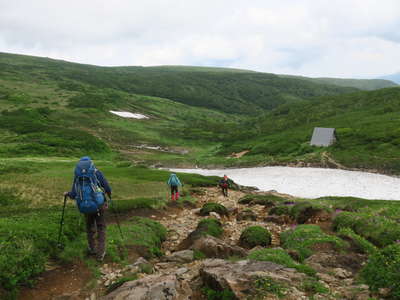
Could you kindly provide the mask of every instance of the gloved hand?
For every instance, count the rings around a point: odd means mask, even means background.
[[[64,192],[63,194],[65,198],[66,196],[70,197],[69,194],[69,192]]]
[[[106,192],[106,193],[111,200],[111,192]]]

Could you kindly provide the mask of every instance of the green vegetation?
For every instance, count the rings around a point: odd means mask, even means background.
[[[214,218],[205,218],[207,219],[202,219],[198,224],[196,231],[201,232],[201,234],[214,236],[215,237],[220,237],[223,233],[222,225],[220,221]]]
[[[9,297],[14,298],[20,286],[34,283],[36,275],[43,271],[48,260],[53,259],[61,263],[70,263],[82,260],[92,264],[86,254],[87,245],[83,217],[76,209],[74,201],[69,200],[66,207],[63,234],[61,238],[62,249],[58,247],[57,242],[63,199],[62,194],[71,188],[72,174],[76,159],[47,157],[43,158],[25,158],[0,159],[0,285],[8,291]],[[170,172],[125,164],[116,163],[106,160],[95,160],[96,166],[104,172],[113,189],[113,206],[122,215],[131,210],[143,208],[150,209],[163,207],[166,202],[165,195],[166,191],[165,182],[168,178]],[[126,239],[122,239],[117,226],[111,223],[107,227],[107,251],[106,260],[114,262],[123,262],[127,257],[128,249],[136,249],[141,255],[150,256],[161,255],[160,245],[165,238],[165,230],[160,224],[148,219],[135,218],[121,223],[121,229]],[[197,175],[184,174],[185,189],[198,184],[214,184],[216,180]],[[111,220],[115,220],[112,210],[107,210]]]
[[[350,239],[360,252],[370,255],[376,253],[377,249],[374,245],[361,236],[355,233],[352,229],[348,228],[342,228],[338,233],[338,235],[342,238],[346,238]]]
[[[19,284],[31,284],[34,280],[34,276],[44,271],[47,260],[52,257],[58,257],[60,250],[57,243],[60,215],[60,211],[53,209],[44,209],[40,210],[35,210],[28,214],[17,216],[0,217],[0,285],[14,295]],[[68,210],[65,215],[64,233],[61,242],[64,244],[72,242],[83,229],[83,222],[79,221],[79,215]]]
[[[400,295],[400,275],[399,271],[400,267],[400,244],[396,244],[390,245],[370,256],[367,265],[363,269],[361,275],[362,277],[370,287],[372,290],[376,291],[380,288],[389,288],[391,291],[390,295],[390,299],[399,299]]]
[[[249,163],[262,161],[266,164],[284,164],[294,161],[323,165],[329,164],[328,157],[340,164],[350,167],[369,169],[377,169],[383,172],[400,173],[400,154],[397,145],[400,135],[399,127],[400,121],[396,116],[399,110],[400,88],[389,88],[370,92],[360,92],[337,96],[324,97],[307,101],[281,105],[273,110],[242,124],[231,137],[225,140],[219,154],[224,155],[245,150],[251,150],[243,158],[238,159],[237,163]],[[337,129],[338,142],[332,146],[324,148],[310,146],[309,143],[314,127],[333,127]]]
[[[248,248],[252,248],[256,246],[266,246],[270,244],[271,242],[271,234],[266,228],[259,226],[251,226],[249,227],[248,227],[242,232],[239,240],[239,244],[244,247]]]
[[[281,233],[281,240],[284,248],[288,249],[292,249],[297,251],[299,255],[300,261],[302,261],[313,254],[314,248],[319,246],[317,245],[328,244],[333,246],[334,248],[339,249],[343,248],[345,245],[344,241],[335,236],[325,234],[318,225],[300,225],[295,228]]]
[[[329,289],[326,287],[315,278],[308,278],[310,279],[306,279],[302,284],[302,289],[306,292],[314,294],[327,294],[329,293]]]
[[[375,245],[379,247],[384,247],[391,244],[400,239],[400,225],[394,220],[382,215],[375,215],[372,213],[366,213],[342,212],[336,216],[333,222],[333,226],[335,230],[339,230],[343,228],[349,228]]]
[[[236,297],[232,291],[228,289],[223,289],[222,291],[216,290],[207,286],[203,288],[202,287],[202,292],[205,296],[207,300],[234,300],[237,298]]]
[[[209,203],[204,204],[200,211],[200,215],[205,216],[212,212],[215,212],[222,216],[228,216],[228,211],[225,206],[221,205],[222,204],[211,202],[207,202]]]
[[[280,205],[278,206],[272,207],[268,213],[270,215],[290,215],[290,207],[284,205]]]
[[[400,173],[398,142],[400,121],[396,118],[400,88],[390,88],[369,92],[357,92],[357,89],[310,81],[303,78],[284,78],[275,75],[241,70],[169,66],[165,67],[128,67],[108,68],[76,64],[50,59],[0,53],[0,154],[10,157],[37,156],[47,155],[69,157],[76,157],[87,154],[104,159],[115,158],[115,152],[123,153],[123,159],[146,165],[179,166],[239,166],[281,164],[296,161],[324,165],[328,157],[348,167],[375,169],[386,172]],[[308,146],[312,131],[316,127],[336,127],[339,142],[332,146],[324,149]],[[109,109],[143,113],[151,118],[144,120],[126,119],[110,114]],[[226,156],[238,151],[249,150],[247,154],[237,159]],[[329,83],[341,84],[330,79]]]
[[[303,224],[308,221],[310,217],[314,216],[316,214],[325,210],[330,212],[330,209],[320,205],[308,202],[300,202],[293,204],[295,205],[291,207],[290,211],[290,215],[295,219],[297,223],[302,224]]]
[[[285,292],[287,288],[285,286],[273,279],[265,276],[266,277],[259,277],[254,280],[254,282],[253,287],[254,287],[256,291],[255,295],[255,299],[264,299],[264,296],[271,294],[278,296],[279,298],[283,298],[285,296]]]
[[[162,242],[165,241],[167,232],[165,227],[159,223],[150,219],[146,218],[138,217],[134,217],[129,225],[125,227],[125,231],[129,239],[132,239],[128,243],[128,245],[143,246],[148,249],[149,253],[148,253],[147,257],[156,256],[161,256],[162,254],[160,247]]]
[[[269,207],[273,206],[277,204],[281,203],[287,199],[278,196],[272,195],[266,195],[248,194],[238,200],[238,203],[242,204],[246,204],[255,205],[255,204],[262,205]]]
[[[264,249],[256,250],[249,252],[248,259],[259,261],[268,261],[288,267],[293,268],[300,272],[304,273],[311,276],[315,276],[316,271],[310,267],[306,265],[295,262],[291,256],[287,252],[282,249],[276,248]]]
[[[312,78],[300,76],[284,75],[279,75],[280,77],[285,78],[294,78],[306,80],[316,83],[332,84],[334,85],[346,87],[353,87],[362,90],[373,90],[385,88],[394,87],[398,85],[393,81],[389,81],[392,79],[355,79],[333,78]]]

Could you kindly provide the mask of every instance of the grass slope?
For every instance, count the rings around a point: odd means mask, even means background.
[[[294,104],[283,105],[261,117],[255,118],[242,125],[243,128],[250,128],[251,124],[257,124],[250,130],[235,131],[230,140],[235,141],[233,135],[240,136],[240,142],[225,143],[220,152],[221,156],[234,151],[251,150],[241,161],[284,162],[301,160],[308,162],[320,162],[322,152],[327,151],[338,162],[348,167],[375,169],[385,172],[400,173],[400,153],[399,149],[400,135],[400,118],[398,117],[400,109],[400,88],[389,88],[368,92],[359,92],[340,96],[326,97],[313,101],[306,101]],[[329,148],[311,147],[309,143],[314,127],[332,127],[337,129],[338,142]]]
[[[81,92],[84,84],[97,88],[105,88],[137,94],[164,98],[190,105],[210,108],[231,113],[245,113],[252,114],[256,113],[261,109],[270,109],[286,102],[317,96],[338,94],[352,91],[351,88],[338,87],[333,85],[324,85],[293,79],[281,78],[272,74],[252,72],[237,72],[217,70],[206,71],[202,68],[129,67],[102,67],[78,64],[42,58],[0,53],[0,78],[15,81],[29,82],[41,85],[45,82],[55,84],[61,89],[67,92]]]
[[[353,87],[362,90],[374,90],[384,88],[393,87],[397,86],[396,81],[389,78],[375,79],[361,79],[339,78],[313,78],[301,76],[285,75],[278,75],[284,78],[296,78],[322,84],[331,84],[344,87]]]

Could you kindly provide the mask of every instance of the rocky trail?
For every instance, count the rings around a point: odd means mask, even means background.
[[[147,261],[133,252],[130,256],[131,264],[127,266],[111,263],[104,263],[100,268],[101,275],[95,282],[87,276],[87,269],[83,266],[74,266],[70,271],[70,276],[66,276],[67,270],[58,269],[50,271],[42,277],[52,276],[53,281],[46,286],[40,280],[36,290],[27,289],[22,292],[20,299],[49,299],[66,300],[83,299],[88,300],[149,299],[207,299],[204,295],[204,286],[230,294],[228,298],[217,297],[208,299],[343,299],[368,300],[371,296],[366,285],[358,284],[356,278],[357,273],[366,260],[366,256],[356,252],[339,252],[326,245],[319,245],[312,256],[306,259],[305,263],[317,271],[317,277],[311,278],[295,269],[266,261],[254,261],[245,259],[250,250],[239,247],[239,241],[242,231],[249,226],[258,225],[268,229],[273,237],[269,248],[280,248],[280,233],[297,225],[292,222],[275,216],[268,216],[269,207],[262,205],[239,204],[238,200],[247,194],[241,191],[230,191],[229,197],[224,197],[217,188],[201,188],[193,195],[197,200],[196,204],[185,203],[181,208],[172,202],[163,214],[149,214],[148,216],[164,225],[168,231],[167,238],[163,245],[165,256]],[[188,237],[195,231],[199,221],[205,218],[214,218],[219,220],[224,230],[221,238],[202,236],[192,240]],[[200,209],[206,202],[216,202],[227,207],[228,215],[224,217],[212,211],[209,216],[200,216]],[[330,233],[330,216],[313,216],[306,223],[319,223],[326,232]],[[127,278],[131,274],[137,274],[138,279],[122,283],[121,278]],[[55,282],[64,282],[64,286],[58,285],[55,291],[51,285]],[[278,195],[290,199],[290,195]],[[203,256],[198,258],[200,252]]]

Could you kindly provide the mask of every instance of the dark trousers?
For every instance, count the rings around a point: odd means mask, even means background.
[[[98,254],[102,254],[105,250],[106,229],[106,225],[104,215],[104,209],[100,208],[97,213],[85,215],[86,219],[86,223],[87,235],[88,245],[91,250],[95,250]],[[96,240],[95,236],[97,232],[97,248],[96,245]]]
[[[171,186],[171,200],[174,201],[179,199],[179,197],[178,186]]]
[[[176,194],[174,193],[178,193],[178,186],[171,186],[171,195]]]
[[[228,195],[228,187],[221,187],[223,195],[227,197]]]

